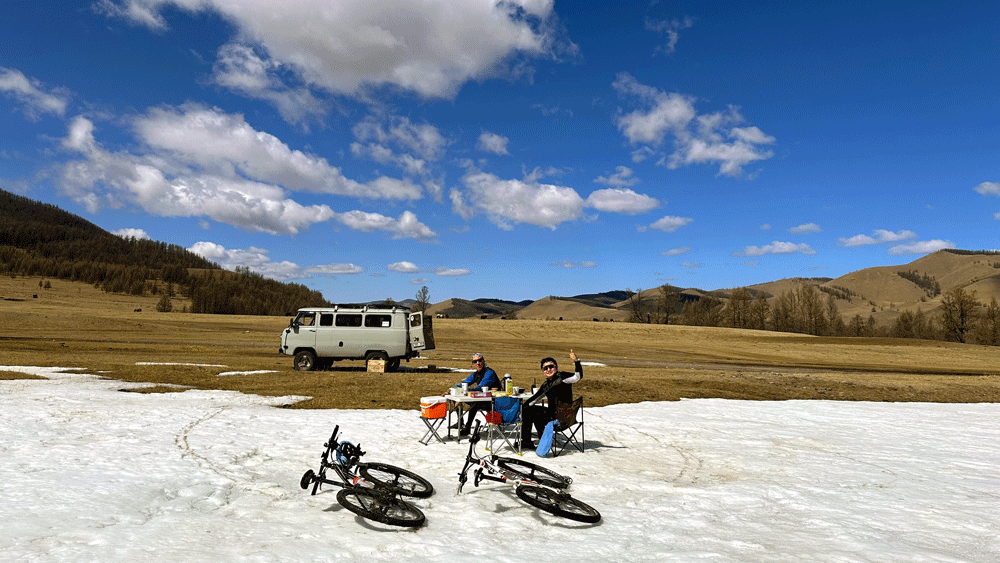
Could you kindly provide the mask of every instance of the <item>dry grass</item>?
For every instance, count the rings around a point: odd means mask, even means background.
[[[570,321],[435,320],[437,348],[393,374],[367,374],[361,362],[338,362],[331,371],[304,373],[291,370],[291,358],[277,354],[278,336],[288,318],[155,313],[156,299],[108,295],[83,284],[54,280],[52,290],[38,290],[38,279],[1,279],[0,285],[0,365],[79,367],[108,378],[158,384],[142,392],[171,392],[188,388],[233,390],[264,395],[313,397],[290,405],[296,408],[416,408],[420,396],[438,394],[467,375],[449,369],[467,369],[471,352],[480,351],[499,374],[510,373],[517,385],[524,386],[541,377],[537,360],[552,354],[567,368],[570,347],[585,361],[604,365],[585,368],[585,379],[575,387],[590,405],[706,397],[745,399],[829,399],[883,401],[1000,402],[1000,369],[996,364],[998,349],[930,341],[822,338],[766,332],[694,327]],[[0,379],[27,377],[0,367]]]

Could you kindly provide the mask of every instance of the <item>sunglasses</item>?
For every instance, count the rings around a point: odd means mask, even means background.
[[[473,364],[480,363],[484,363],[484,359],[480,359],[482,358],[473,360],[472,361]]]
[[[543,371],[547,371],[551,369],[556,369],[557,366],[552,364],[549,364],[542,367],[542,369]]]

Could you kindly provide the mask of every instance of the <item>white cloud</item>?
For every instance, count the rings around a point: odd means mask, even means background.
[[[765,223],[766,224],[762,224],[759,228],[763,231],[767,231],[771,229],[773,227],[769,224]]]
[[[409,118],[402,116],[390,116],[383,118],[370,116],[355,125],[352,129],[353,134],[359,141],[376,143],[380,145],[392,145],[409,152],[424,160],[433,161],[439,160],[443,156],[449,142],[435,126],[425,123],[413,123]]]
[[[974,188],[977,192],[983,195],[991,195],[1000,196],[1000,182],[983,182]]]
[[[617,125],[629,142],[642,148],[659,150],[663,144],[672,144],[672,152],[663,155],[657,163],[672,169],[691,164],[719,163],[721,175],[739,176],[748,163],[773,157],[773,152],[761,146],[775,143],[776,139],[755,127],[738,127],[744,120],[737,107],[731,105],[726,112],[719,112],[699,116],[695,110],[693,98],[676,93],[667,93],[640,83],[628,73],[620,73],[613,85],[620,95],[636,101],[639,108],[627,113],[620,112],[616,119]],[[648,152],[633,152],[633,160],[638,161],[647,158]]]
[[[662,20],[655,20],[647,19],[645,23],[645,29],[658,32],[667,36],[667,42],[663,45],[658,45],[656,51],[661,51],[668,54],[673,53],[676,49],[676,45],[679,39],[679,31],[685,29],[692,27],[694,22],[689,16],[682,19]]]
[[[581,261],[577,262],[569,261],[558,261],[550,263],[550,266],[560,267],[568,269],[579,268],[593,268],[598,266],[597,262],[589,261]]]
[[[883,229],[878,229],[874,231],[875,237],[861,234],[848,238],[843,238],[838,239],[838,245],[848,247],[853,247],[884,243],[889,243],[916,238],[918,234],[909,230],[902,230],[894,232]]]
[[[509,155],[507,147],[510,139],[494,133],[484,131],[480,135],[477,141],[477,149],[481,151],[494,153],[500,155]]]
[[[344,177],[339,168],[333,167],[323,158],[292,149],[275,136],[255,129],[246,122],[243,116],[196,104],[186,104],[178,108],[154,108],[146,115],[135,120],[134,128],[139,138],[162,157],[170,157],[184,167],[192,167],[205,173],[238,178],[246,177],[258,181],[281,186],[291,190],[369,198],[414,199],[421,197],[421,188],[409,182],[382,177],[364,184]]]
[[[419,222],[415,214],[409,211],[404,211],[397,220],[377,213],[370,213],[356,210],[343,213],[335,213],[333,218],[351,229],[364,232],[381,231],[390,233],[393,239],[412,239],[422,242],[431,242],[438,236],[435,232],[425,225]]]
[[[157,30],[166,30],[169,24],[163,14],[171,6],[191,11],[213,10],[238,29],[233,44],[253,48],[254,52],[268,54],[249,75],[267,74],[267,79],[237,82],[238,90],[264,99],[270,91],[288,92],[281,82],[288,81],[304,87],[342,95],[362,97],[373,88],[392,87],[410,91],[424,98],[451,98],[466,81],[488,78],[517,76],[521,63],[532,58],[555,58],[561,53],[573,53],[575,49],[560,30],[552,0],[514,0],[502,2],[449,2],[445,10],[440,3],[415,0],[380,2],[364,0],[344,0],[319,6],[314,0],[285,0],[277,10],[272,2],[257,0],[234,2],[219,0],[105,0],[98,5],[106,14]],[[219,83],[232,82],[233,64],[225,64],[217,69]]]
[[[434,273],[439,276],[448,277],[453,277],[470,275],[471,271],[467,269],[455,268],[451,268],[439,267],[434,270]]]
[[[573,117],[574,113],[571,109],[562,109],[558,104],[554,106],[549,106],[539,103],[531,104],[531,108],[539,110],[543,116],[549,117],[554,115],[558,117]]]
[[[665,93],[654,88],[640,84],[629,73],[621,73],[612,86],[621,94],[637,98],[647,106],[653,106],[646,110],[636,110],[630,113],[618,116],[617,123],[618,127],[632,144],[641,144],[657,146],[662,144],[667,133],[681,134],[696,117],[693,98],[674,93]]]
[[[406,261],[402,261],[388,265],[387,268],[388,270],[401,273],[416,273],[421,271],[414,263]]]
[[[680,264],[680,266],[688,268],[700,268],[704,265],[700,262],[684,262]]]
[[[462,178],[466,191],[452,190],[451,197],[455,212],[467,220],[480,213],[485,214],[489,220],[502,229],[509,230],[518,222],[554,229],[561,223],[577,219],[582,216],[585,203],[573,188],[540,183],[536,181],[504,180],[492,174],[471,170]]]
[[[756,126],[743,128],[737,127],[732,128],[730,132],[731,136],[746,142],[754,144],[772,144],[776,142],[776,138],[765,134]]]
[[[920,241],[908,244],[893,246],[888,250],[888,254],[893,255],[908,255],[925,254],[948,248],[956,248],[955,244],[949,241],[936,239],[927,241]]]
[[[200,140],[195,138],[188,149],[139,156],[127,152],[113,153],[104,150],[94,137],[94,124],[85,118],[77,117],[71,123],[67,136],[62,143],[65,149],[83,154],[84,159],[65,163],[58,181],[59,189],[94,213],[104,207],[118,208],[126,204],[137,205],[147,212],[159,216],[204,216],[248,230],[277,234],[295,234],[315,223],[329,220],[334,214],[327,205],[303,206],[288,198],[280,186],[247,178],[235,172],[233,168],[243,165],[224,158],[211,161],[192,148]],[[252,170],[269,179],[274,179],[289,169],[296,170],[293,162],[286,169],[279,166],[280,162],[273,161],[269,163],[245,163],[247,171]],[[213,137],[218,141],[238,141],[229,137]],[[210,143],[202,143],[205,150],[210,152],[213,148]],[[202,163],[184,162],[185,158],[202,160]],[[223,153],[230,149],[218,148],[217,152]]]
[[[676,256],[685,254],[693,250],[689,247],[681,247],[677,248],[671,249],[662,253],[661,255],[666,256]]]
[[[799,235],[812,234],[817,233],[823,231],[817,224],[813,223],[808,223],[793,227],[788,230],[790,234]]]
[[[329,103],[316,97],[307,87],[288,87],[276,77],[281,68],[275,61],[262,58],[250,46],[237,44],[227,44],[219,48],[213,70],[215,83],[248,97],[267,101],[274,105],[284,120],[293,124],[305,124],[312,120],[321,120],[329,111]]]
[[[338,275],[350,275],[362,273],[363,269],[353,264],[332,264],[315,266],[303,268],[294,263],[288,261],[272,262],[266,249],[251,247],[244,249],[227,249],[221,245],[205,241],[201,241],[194,244],[188,250],[209,260],[232,272],[238,267],[245,267],[266,277],[281,281],[295,279],[307,278],[314,274],[331,276]]]
[[[125,228],[113,232],[112,234],[128,239],[129,238],[134,238],[138,240],[147,240],[151,238],[148,235],[143,229],[129,228]]]
[[[634,176],[633,170],[625,166],[617,166],[614,174],[607,177],[601,176],[594,180],[595,182],[618,187],[625,187],[632,186],[640,182],[640,180]]]
[[[15,69],[0,67],[0,94],[6,94],[12,97],[22,104],[25,115],[30,119],[38,119],[41,114],[49,113],[60,116],[64,115],[69,101],[69,92],[62,88],[51,88],[47,89],[37,80],[28,78],[21,72]]]
[[[746,246],[742,251],[732,254],[736,256],[756,257],[771,254],[784,254],[801,253],[807,255],[812,255],[817,253],[807,244],[799,244],[788,242],[783,242],[775,241],[770,244],[762,246]]]
[[[337,263],[332,264],[313,266],[306,268],[304,272],[311,274],[318,274],[327,276],[348,275],[361,274],[364,269],[351,263]]]
[[[658,200],[649,196],[637,193],[630,189],[614,188],[593,191],[586,201],[586,205],[597,210],[634,215],[646,212],[659,206]]]
[[[673,216],[665,216],[648,227],[668,232],[674,232],[680,228],[689,224],[695,220],[692,218]]]

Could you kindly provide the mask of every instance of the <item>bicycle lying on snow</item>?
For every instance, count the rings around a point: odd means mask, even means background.
[[[487,480],[512,484],[518,498],[535,507],[555,515],[586,523],[598,523],[601,519],[600,513],[589,505],[571,496],[566,490],[572,482],[572,479],[540,466],[522,460],[491,455],[486,458],[475,454],[475,447],[479,439],[479,420],[470,436],[469,450],[463,469],[460,473],[457,493],[461,493],[464,485],[468,479],[467,474],[471,467],[476,466],[473,483],[477,488],[482,480]]]
[[[427,480],[412,472],[392,465],[381,463],[359,463],[360,458],[366,454],[359,446],[346,441],[337,442],[339,425],[334,429],[322,455],[318,474],[310,469],[301,477],[300,485],[304,490],[312,486],[312,495],[317,494],[322,483],[341,487],[336,496],[338,503],[350,511],[362,517],[386,524],[407,527],[420,527],[426,520],[421,510],[399,497],[427,498],[433,494],[433,486]],[[332,469],[337,480],[327,478],[327,472]]]

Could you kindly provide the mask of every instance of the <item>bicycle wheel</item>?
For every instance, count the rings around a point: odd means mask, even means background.
[[[556,491],[548,488],[532,485],[523,485],[516,488],[516,494],[522,500],[535,507],[555,515],[586,523],[598,523],[601,519],[601,515],[596,509],[562,491]]]
[[[379,486],[387,488],[401,495],[419,498],[427,498],[433,494],[433,487],[429,481],[412,472],[392,465],[377,462],[358,464],[359,472],[363,477]]]
[[[418,508],[409,504],[402,500],[365,489],[351,488],[346,488],[339,491],[337,495],[337,502],[350,511],[362,517],[386,524],[404,527],[418,527],[424,524],[425,516]]]
[[[542,485],[558,489],[565,489],[572,483],[572,479],[561,475],[548,469],[526,461],[510,458],[496,458],[495,462],[500,467],[516,475],[517,477],[533,481]]]
[[[305,472],[300,481],[300,485],[302,489],[307,489],[312,484],[315,474],[311,469]]]

